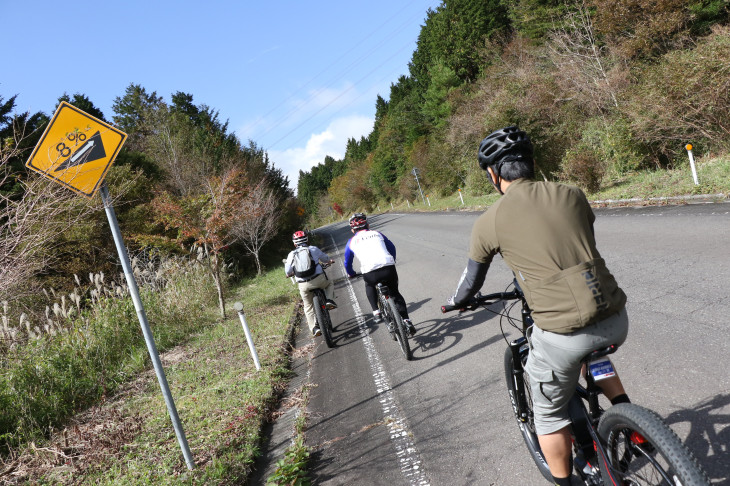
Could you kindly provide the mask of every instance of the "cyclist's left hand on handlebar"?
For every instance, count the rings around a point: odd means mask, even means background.
[[[447,309],[451,308],[455,310],[458,309],[460,313],[469,310],[473,311],[477,309],[480,304],[478,299],[481,297],[481,293],[477,291],[477,294],[471,298],[470,298],[468,302],[456,304],[455,301],[455,296],[450,296],[447,300],[447,305],[441,308],[444,313]]]

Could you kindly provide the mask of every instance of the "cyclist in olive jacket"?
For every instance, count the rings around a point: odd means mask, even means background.
[[[625,308],[626,297],[607,268],[596,247],[593,228],[595,217],[584,194],[579,188],[558,183],[534,181],[533,146],[527,135],[516,127],[508,127],[488,135],[480,144],[478,155],[479,164],[502,197],[481,216],[473,226],[468,263],[450,304],[464,307],[481,287],[493,257],[499,253],[513,272],[531,309],[535,325],[528,337],[532,348],[526,367],[531,383],[536,429],[541,447],[557,485],[570,485],[571,436],[568,404],[579,378],[582,357],[595,349],[624,342],[628,332],[628,320]],[[606,396],[614,403],[629,401],[617,376],[599,382]]]

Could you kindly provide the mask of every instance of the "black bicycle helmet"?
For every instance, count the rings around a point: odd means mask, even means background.
[[[515,126],[510,126],[494,132],[484,138],[480,144],[478,154],[478,159],[480,167],[485,170],[489,167],[504,161],[532,160],[533,152],[532,144],[526,133]]]
[[[362,213],[355,213],[350,217],[349,222],[350,227],[354,230],[364,229],[368,229],[368,225],[366,215]]]

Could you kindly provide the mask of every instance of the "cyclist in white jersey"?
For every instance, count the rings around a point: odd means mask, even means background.
[[[357,258],[360,264],[360,268],[366,287],[366,294],[372,309],[375,324],[383,321],[377,306],[377,295],[376,286],[379,281],[387,286],[399,312],[411,336],[417,332],[408,315],[406,303],[398,288],[398,276],[395,268],[396,252],[395,245],[380,232],[369,229],[366,217],[363,213],[356,213],[348,220],[354,236],[346,244],[344,261],[346,272],[350,278],[357,275],[352,266],[353,258]]]

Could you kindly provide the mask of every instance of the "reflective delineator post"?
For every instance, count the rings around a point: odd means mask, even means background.
[[[463,198],[462,193],[460,188],[458,189],[459,197],[460,197],[462,206],[465,204]]]
[[[251,334],[246,321],[245,315],[243,309],[243,304],[240,302],[234,302],[234,308],[238,313],[246,338],[247,342],[257,370],[261,369],[260,363],[258,357]]]
[[[190,471],[194,468],[194,462],[169,387],[147,319],[125,246],[121,234],[115,212],[111,204],[107,187],[104,183],[100,189],[102,199],[125,276],[143,334],[163,395],[172,423],[187,466]]]
[[[695,186],[696,185],[698,185],[698,179],[696,171],[694,159],[692,151],[693,146],[691,144],[687,144],[685,148],[688,152],[689,159],[692,173]]]
[[[428,203],[428,206],[431,207],[430,198],[430,196],[428,195],[426,195],[426,199]]]

